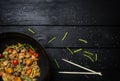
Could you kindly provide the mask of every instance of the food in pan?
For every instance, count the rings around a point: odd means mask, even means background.
[[[1,55],[0,53],[0,76],[2,76],[3,81],[36,81],[38,76],[39,78],[40,76],[40,67],[38,66],[38,62],[37,64],[39,54],[37,53],[31,45],[27,44],[21,44],[19,43],[15,45],[7,46],[7,47]]]

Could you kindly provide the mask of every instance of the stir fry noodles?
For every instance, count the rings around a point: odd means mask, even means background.
[[[19,43],[15,45],[7,46],[7,47],[1,55],[0,53],[0,76],[2,77],[3,81],[37,81],[37,77],[40,77],[40,67],[38,66],[38,62],[37,64],[39,54],[37,53],[31,45],[27,44],[21,44]]]

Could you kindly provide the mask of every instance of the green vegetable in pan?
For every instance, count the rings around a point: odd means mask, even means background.
[[[3,81],[35,81],[38,79],[36,78],[40,76],[40,67],[39,67],[37,62],[39,54],[37,53],[31,45],[26,44],[22,44],[18,43],[19,44],[9,46],[6,48],[2,54],[0,54],[0,76],[2,76]]]

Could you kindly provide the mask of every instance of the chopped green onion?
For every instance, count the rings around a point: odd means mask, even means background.
[[[21,48],[25,48],[25,45],[27,44],[22,44]]]
[[[95,59],[97,62],[98,58],[98,55],[96,53],[95,55]]]
[[[28,81],[32,81],[29,77],[28,80]]]
[[[28,28],[28,32],[29,31],[34,34],[36,33],[30,28]]]
[[[22,69],[22,67],[20,63],[20,58],[19,61],[19,66],[20,72]]]
[[[55,37],[54,37],[48,41],[48,45],[49,44],[55,40],[57,38]]]
[[[35,50],[30,44],[29,46],[34,52]]]
[[[32,81],[30,78],[26,77],[25,76],[25,80],[30,81]]]
[[[82,49],[82,48],[75,50],[74,53],[80,52]]]
[[[80,41],[84,43],[88,43],[86,40],[82,39],[77,39]]]
[[[66,32],[63,37],[62,40],[62,41],[65,40],[66,36],[67,38],[68,32]]]
[[[0,61],[6,60],[4,59],[0,59]]]
[[[93,62],[95,61],[89,56],[85,54],[83,55],[88,58]]]
[[[94,54],[88,51],[84,51],[84,53],[91,55],[92,55]]]
[[[56,59],[54,59],[55,62],[58,68],[60,68],[60,67]]]
[[[69,48],[67,48],[68,51],[72,54],[73,54],[72,50]]]

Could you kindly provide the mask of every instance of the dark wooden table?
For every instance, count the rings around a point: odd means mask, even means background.
[[[120,54],[119,56],[120,50],[120,14],[119,10],[120,6],[118,1],[100,0],[99,1],[93,0],[89,1],[81,0],[27,0],[29,1],[23,0],[10,0],[4,1],[6,0],[1,0],[0,3],[0,33],[5,32],[16,32],[23,33],[32,37],[38,41],[45,48],[50,59],[51,67],[51,81],[105,81],[111,81],[120,80],[119,77],[120,63],[119,65]],[[62,61],[63,58],[66,59],[70,60],[85,67],[93,69],[93,70],[102,72],[103,76],[93,75],[72,75],[58,74],[58,71],[84,71],[84,70],[71,65],[66,63]],[[84,51],[90,51],[98,54],[98,61],[92,62],[87,58],[83,55]],[[73,50],[80,49],[78,48],[82,48],[84,49],[80,52],[73,55],[72,55],[65,49],[68,47]],[[81,43],[81,42],[77,40],[80,38],[84,39],[88,41],[88,44]],[[63,41],[61,40],[65,32],[69,32],[67,38]],[[57,37],[55,41],[54,41],[50,44],[46,43],[53,37]],[[61,68],[57,68],[56,63],[55,65],[54,59],[58,59],[57,60]],[[37,33],[33,34],[27,30],[30,28]]]

